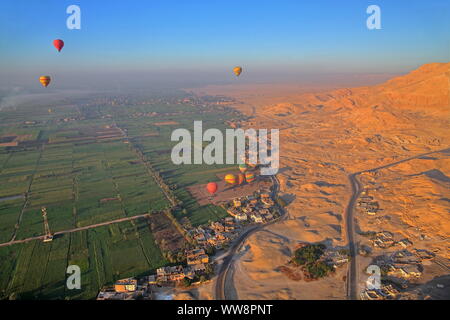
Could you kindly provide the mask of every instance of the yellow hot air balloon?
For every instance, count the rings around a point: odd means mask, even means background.
[[[234,68],[233,71],[237,77],[238,76],[242,73],[242,67],[238,66]]]
[[[224,179],[225,181],[226,182],[230,184],[235,184],[236,182],[236,177],[232,174],[227,174]]]
[[[40,83],[45,87],[47,87],[49,84],[51,80],[50,76],[41,76],[39,79]]]

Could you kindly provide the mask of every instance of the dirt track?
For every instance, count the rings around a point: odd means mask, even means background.
[[[105,222],[87,226],[60,231],[54,233],[54,236],[86,230],[95,228],[112,224],[128,221],[135,220],[141,218],[145,218],[151,216],[148,214],[142,214],[137,216],[122,218]],[[0,247],[4,247],[9,246],[16,244],[24,243],[36,240],[43,240],[45,236],[43,235],[41,236],[31,237],[26,239],[10,241],[5,243],[0,243]]]

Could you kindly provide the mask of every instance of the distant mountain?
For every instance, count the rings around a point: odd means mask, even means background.
[[[443,120],[450,119],[450,97],[449,93],[450,83],[450,63],[433,63],[424,65],[408,74],[391,79],[381,84],[368,87],[363,87],[339,89],[318,94],[302,94],[295,100],[268,106],[262,111],[266,114],[278,115],[282,114],[294,117],[306,112],[325,111],[331,116],[350,122],[355,126],[361,128],[369,126],[373,128],[385,129],[393,126],[406,128],[413,126],[416,120],[425,117],[439,117]]]

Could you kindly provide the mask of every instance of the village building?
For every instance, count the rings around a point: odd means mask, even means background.
[[[177,281],[179,281],[185,278],[183,267],[180,265],[176,266],[174,266],[162,267],[157,269],[157,278],[158,282]]]
[[[403,247],[404,248],[405,248],[412,245],[412,242],[408,239],[403,239],[399,241],[398,240],[397,244]]]
[[[246,221],[247,219],[247,215],[244,214],[235,210],[228,210],[227,212],[232,216],[234,217],[236,221]]]
[[[228,225],[234,225],[234,221],[233,218],[229,217],[225,217],[224,220],[225,224]]]
[[[422,261],[417,256],[407,250],[401,250],[403,251],[398,251],[394,253],[391,255],[391,259],[397,263],[404,263],[408,264],[415,263],[419,263]]]
[[[187,264],[189,265],[193,265],[203,263],[207,263],[209,262],[209,258],[204,249],[193,249],[195,250],[188,251],[187,254]]]
[[[217,232],[221,232],[225,231],[225,227],[219,222],[212,222],[211,225],[211,229],[212,229]]]
[[[264,214],[263,217],[266,221],[270,221],[273,220],[273,214],[271,213],[266,213],[268,214]]]
[[[128,292],[132,292],[136,291],[137,287],[137,280],[132,278],[129,278],[125,279],[119,280],[114,284],[114,288],[115,292],[121,293]]]
[[[423,260],[427,260],[431,259],[435,257],[435,254],[431,252],[424,249],[415,249],[415,252],[414,252],[416,256]]]
[[[379,291],[373,290],[365,290],[363,294],[363,298],[369,300],[381,300],[384,298],[377,292]]]
[[[194,274],[201,273],[202,273],[206,271],[206,267],[205,264],[201,263],[201,264],[192,265],[191,268],[192,272],[196,273]]]
[[[256,214],[251,214],[251,216],[250,216],[252,220],[256,223],[262,223],[264,222],[261,216],[262,215]]]
[[[157,282],[156,276],[154,275],[149,275],[147,278],[147,282],[149,285],[156,284]]]
[[[394,264],[390,266],[388,273],[388,275],[393,276],[404,278],[416,278],[421,276],[421,273],[419,269],[418,265],[412,264]]]

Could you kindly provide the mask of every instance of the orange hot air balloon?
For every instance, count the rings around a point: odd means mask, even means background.
[[[50,76],[41,76],[39,79],[40,83],[45,87],[47,87],[51,81],[51,80]]]
[[[64,46],[64,41],[60,39],[57,39],[53,41],[53,44],[58,51],[59,52],[61,51]]]
[[[206,188],[208,192],[212,195],[216,193],[218,188],[218,187],[217,183],[213,182],[211,182],[207,184]]]
[[[234,68],[233,71],[237,77],[238,76],[242,73],[242,67],[238,66]]]
[[[238,175],[238,185],[241,185],[245,180],[245,178],[244,174],[240,173]]]
[[[248,183],[250,183],[254,181],[255,179],[255,175],[253,173],[249,172],[248,171],[245,175],[245,178]]]
[[[243,174],[246,170],[247,172],[247,165],[245,164],[240,164],[239,167],[239,169]]]
[[[236,177],[232,174],[227,174],[224,179],[225,181],[226,182],[230,184],[235,184],[236,182]]]

